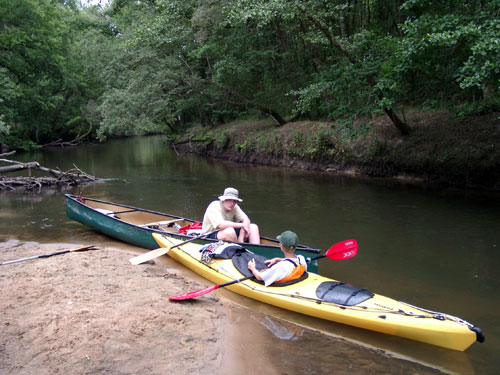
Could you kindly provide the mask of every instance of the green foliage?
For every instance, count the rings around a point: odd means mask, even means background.
[[[331,138],[331,132],[320,131],[310,136],[307,136],[299,132],[295,133],[290,142],[290,145],[287,151],[291,156],[298,156],[302,158],[307,157],[313,160],[319,160],[333,156],[335,152],[334,144]]]
[[[20,150],[28,151],[33,150],[39,148],[37,144],[30,140],[24,138],[20,136],[15,132],[10,131],[7,133],[0,133],[0,145],[7,145],[12,148]]]
[[[335,125],[332,125],[333,133],[337,135],[340,135],[343,140],[350,140],[348,139],[356,140],[361,136],[365,135],[371,131],[371,125],[363,123],[363,122],[355,126],[354,118],[344,118],[346,119],[337,120]]]
[[[468,29],[470,34],[475,36],[470,48],[472,53],[467,59],[461,68],[458,69],[457,75],[457,79],[462,89],[467,89],[475,87],[482,89],[492,86],[498,87],[500,76],[500,20],[487,20],[480,25],[474,26],[470,25]]]
[[[191,139],[194,141],[200,142],[202,145],[207,146],[213,143],[214,140],[212,135],[210,134],[199,134],[195,136]]]
[[[253,143],[255,147],[254,151],[259,154],[264,154],[268,155],[272,153],[271,143],[268,138],[267,133],[263,132],[260,132],[256,137]]]
[[[217,148],[224,150],[228,145],[230,141],[230,138],[227,132],[223,131],[223,132],[218,133],[215,138],[215,140]]]
[[[60,138],[70,138],[88,128],[88,124],[84,120],[75,122],[70,120],[82,116],[82,110],[89,99],[89,95],[92,90],[90,77],[86,73],[85,63],[90,63],[83,59],[77,46],[80,34],[88,25],[82,22],[85,17],[77,9],[72,2],[62,2],[47,0],[19,0],[14,1],[0,0],[0,18],[2,22],[2,30],[0,34],[0,113],[4,116],[3,121],[12,129],[10,138],[2,141],[14,147],[25,148],[29,145],[42,144]]]
[[[69,139],[92,128],[97,138],[164,132],[180,134],[190,122],[201,122],[211,130],[221,123],[258,114],[263,117],[344,120],[366,116],[405,106],[445,107],[461,115],[498,110],[500,106],[500,3],[496,0],[476,2],[453,0],[364,1],[270,0],[154,0],[148,1],[112,0],[109,7],[78,8],[76,1],[34,0],[0,0],[0,141],[21,144],[41,144],[58,138]],[[314,157],[329,151],[321,136],[305,148],[294,140],[300,153]],[[337,128],[344,139],[355,139],[370,129],[345,124]],[[282,146],[258,137],[254,143],[237,146],[240,151],[250,147],[282,150]],[[220,133],[215,140],[218,148],[227,148],[230,139]]]
[[[167,134],[165,137],[164,142],[168,144],[171,144],[177,142],[179,140],[179,136],[176,134]]]
[[[498,95],[500,72],[498,63],[500,55],[499,34],[499,23],[494,15],[500,10],[498,2],[486,2],[485,6],[477,7],[466,1],[456,1],[453,7],[443,2],[438,6],[425,8],[425,12],[417,18],[405,22],[402,26],[404,37],[399,39],[392,59],[391,81],[396,85],[398,81],[405,92],[410,92],[412,96],[406,95],[409,100],[424,102],[435,102],[434,106],[450,105],[455,106],[476,101],[481,97],[486,100],[485,92]],[[406,8],[422,7],[424,3],[419,0],[405,3]]]
[[[279,135],[275,135],[272,139],[271,143],[270,148],[271,149],[273,154],[278,157],[282,155],[284,150],[282,149],[284,148],[283,144],[283,140]]]
[[[4,123],[3,120],[4,115],[0,115],[0,144],[4,143],[2,142],[2,138],[8,135],[9,135],[9,126]]]
[[[237,152],[244,153],[248,148],[248,142],[246,141],[242,144],[235,144],[235,148]]]
[[[307,143],[306,137],[302,133],[298,132],[296,133],[295,133],[290,143],[290,147],[288,149],[288,153],[291,155],[299,156],[300,157],[304,157],[306,153]]]
[[[332,142],[328,133],[324,132],[320,132],[315,134],[310,143],[310,147],[308,148],[307,153],[313,160],[320,160],[323,158],[331,156],[334,154],[334,150]]]

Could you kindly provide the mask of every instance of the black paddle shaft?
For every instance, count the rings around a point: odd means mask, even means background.
[[[21,262],[29,260],[44,258],[47,258],[56,255],[66,254],[66,253],[78,251],[85,251],[94,249],[96,247],[93,245],[85,247],[76,249],[74,249],[64,250],[47,254],[40,255],[23,258],[7,261],[0,263],[0,265],[4,265],[9,264]]]
[[[308,262],[310,262],[326,257],[326,255],[322,255],[312,258],[307,259]]]
[[[222,284],[218,285],[218,288],[220,288],[234,284],[238,283],[254,278],[254,275],[252,275],[244,278],[238,279]]]
[[[71,252],[71,250],[64,250],[62,251],[56,252],[48,254],[46,254],[38,256],[38,258],[47,258],[52,256],[59,255]],[[87,248],[86,250],[88,250]]]

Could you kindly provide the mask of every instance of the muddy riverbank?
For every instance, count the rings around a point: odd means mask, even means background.
[[[499,113],[458,118],[444,112],[407,112],[406,118],[411,127],[411,133],[403,137],[386,116],[381,116],[349,122],[296,121],[279,126],[269,121],[237,121],[211,128],[198,125],[186,130],[180,137],[174,139],[171,147],[180,152],[191,152],[214,158],[246,163],[326,172],[336,174],[391,178],[401,181],[486,190],[500,191],[500,126]]]

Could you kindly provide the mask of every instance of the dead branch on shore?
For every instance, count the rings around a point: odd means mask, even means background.
[[[0,191],[5,190],[13,190],[20,187],[32,191],[41,191],[43,187],[56,186],[72,186],[98,180],[98,179],[80,170],[77,166],[73,164],[74,168],[67,171],[63,171],[58,168],[54,169],[42,166],[36,161],[26,163],[5,159],[0,159],[0,162],[10,163],[9,166],[0,167],[0,174],[26,170],[29,176],[24,176],[8,177],[4,175],[0,176]],[[53,177],[41,176],[32,176],[32,171],[37,171],[51,175]]]
[[[190,139],[174,142],[172,142],[170,143],[170,147],[174,150],[177,155],[179,155],[179,154],[176,148],[177,145],[181,145],[189,143],[190,148],[193,149],[192,143],[206,143],[206,140],[204,139],[195,139],[191,138]]]
[[[87,132],[86,131],[83,135],[79,135],[74,139],[70,141],[64,141],[61,139],[45,144],[41,146],[42,148],[55,147],[70,147],[78,145],[83,142],[84,139],[91,133],[92,129],[92,127],[90,127]]]
[[[194,139],[190,138],[190,139],[174,142],[169,143],[172,145],[180,145],[188,143],[203,143],[208,142],[204,139]]]

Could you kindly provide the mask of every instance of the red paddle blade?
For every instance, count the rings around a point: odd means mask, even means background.
[[[190,299],[198,297],[208,293],[220,287],[218,286],[220,285],[213,285],[215,286],[208,287],[203,289],[174,296],[169,297],[170,300],[173,300],[178,301]]]
[[[336,260],[342,260],[351,258],[357,255],[358,247],[357,240],[351,239],[350,240],[346,240],[338,243],[332,246],[325,254],[325,256],[331,259]]]

